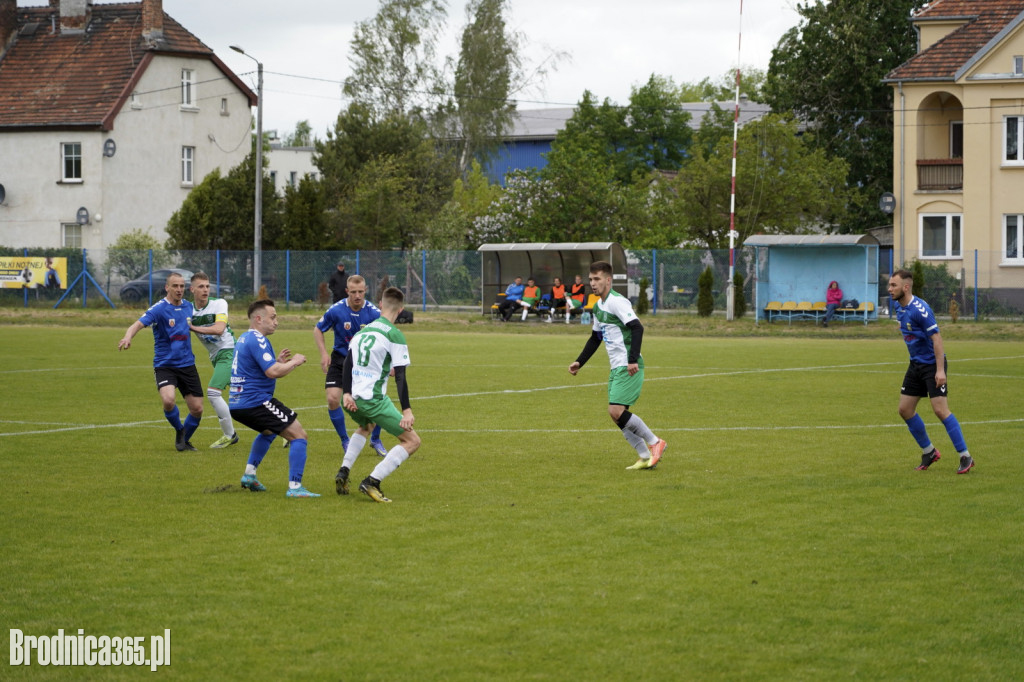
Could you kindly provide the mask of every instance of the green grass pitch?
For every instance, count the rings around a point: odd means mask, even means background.
[[[158,673],[168,679],[465,680],[1004,680],[1024,678],[1024,548],[1022,537],[1021,389],[1024,349],[1019,342],[947,340],[952,404],[978,466],[967,476],[956,476],[956,452],[925,401],[921,413],[943,458],[927,472],[914,471],[920,452],[895,411],[907,353],[897,334],[885,339],[752,338],[714,339],[645,335],[646,383],[635,411],[669,444],[656,471],[625,471],[636,458],[606,414],[607,357],[602,349],[575,379],[565,371],[586,339],[583,327],[542,334],[456,333],[409,327],[411,393],[422,448],[382,485],[391,506],[332,492],[341,449],[327,417],[315,348],[309,331],[279,331],[272,343],[307,354],[311,362],[278,383],[278,397],[297,410],[310,435],[305,485],[323,498],[287,500],[287,452],[275,444],[259,469],[268,493],[250,494],[237,486],[254,433],[238,427],[242,442],[226,450],[207,449],[220,432],[209,403],[192,453],[177,453],[152,381],[152,335],[143,331],[129,352],[115,350],[123,328],[8,326],[2,329],[0,448],[0,577],[0,623],[33,635],[73,632],[147,637],[172,629],[172,664]],[[3,661],[4,679],[119,679],[149,674],[148,668],[11,668]],[[379,461],[367,446],[352,472],[356,483]]]

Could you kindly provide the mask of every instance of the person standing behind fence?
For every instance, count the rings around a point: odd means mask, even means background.
[[[344,262],[339,261],[336,266],[336,270],[329,279],[328,286],[332,294],[332,303],[336,303],[343,299],[347,296],[347,285],[348,277],[346,273]]]
[[[831,281],[826,291],[826,310],[822,326],[827,328],[829,322],[832,318],[837,308],[841,306],[843,296],[843,292],[839,287],[837,281]]]
[[[222,393],[230,384],[231,368],[235,350],[235,339],[228,321],[228,305],[226,299],[210,297],[211,286],[209,276],[200,271],[195,273],[191,279],[191,291],[193,295],[195,309],[190,325],[191,331],[195,333],[209,354],[214,370],[207,387],[206,394],[215,411],[222,430],[222,437],[209,446],[214,449],[222,449],[234,444],[239,440],[234,428],[229,407]]]
[[[958,474],[966,474],[975,464],[969,453],[958,421],[948,408],[947,364],[944,352],[944,343],[932,310],[926,302],[912,294],[913,274],[902,268],[893,273],[888,285],[888,291],[895,307],[897,321],[910,355],[910,362],[903,380],[898,412],[922,450],[922,460],[917,470],[926,470],[940,458],[940,454],[929,439],[924,422],[915,410],[921,397],[929,396],[935,415],[941,420],[959,456]]]
[[[366,283],[362,276],[354,275],[347,280],[347,297],[331,306],[315,325],[313,332],[315,342],[320,352],[320,366],[326,376],[325,389],[330,419],[340,439],[343,452],[348,448],[349,438],[345,423],[345,413],[342,407],[342,377],[345,359],[348,355],[350,342],[358,331],[381,316],[381,310],[372,303],[365,301]],[[381,427],[377,425],[371,434],[370,444],[380,457],[384,457],[388,453],[380,439]],[[334,343],[332,352],[328,355],[324,334],[330,330],[334,331]]]
[[[191,346],[190,322],[194,312],[193,304],[183,298],[185,287],[184,277],[178,273],[171,273],[167,278],[165,284],[166,297],[152,306],[136,321],[129,326],[118,345],[119,350],[129,350],[133,338],[143,327],[152,326],[154,338],[154,373],[166,420],[175,428],[175,447],[177,451],[197,450],[189,441],[201,422],[203,410],[202,387]],[[185,399],[189,414],[182,424],[175,400],[175,388]]]

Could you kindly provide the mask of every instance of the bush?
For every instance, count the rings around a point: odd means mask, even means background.
[[[921,261],[915,260],[911,268],[913,278],[912,293],[914,296],[923,298],[924,289],[926,278],[925,279],[924,265]]]
[[[647,295],[647,290],[650,285],[648,278],[644,277],[639,280],[639,293],[635,309],[636,315],[643,315],[648,313],[650,309],[650,302]]]
[[[744,277],[739,271],[735,271],[733,279],[734,291],[734,317],[738,319],[744,315],[747,309],[744,291]]]
[[[712,291],[714,283],[714,275],[710,265],[702,273],[698,279],[697,311],[699,316],[706,317],[711,316],[714,308],[714,300]]]

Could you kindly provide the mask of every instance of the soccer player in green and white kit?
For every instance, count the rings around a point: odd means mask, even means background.
[[[399,442],[360,484],[359,490],[377,502],[391,502],[381,492],[379,484],[420,447],[421,442],[417,433],[413,430],[414,418],[410,405],[408,387],[406,381],[406,368],[410,363],[408,347],[403,333],[393,324],[404,306],[404,295],[400,289],[389,287],[383,293],[380,304],[381,317],[361,328],[351,341],[342,374],[342,404],[360,428],[351,436],[341,467],[336,476],[336,490],[339,495],[348,495],[348,475],[375,423],[397,438]],[[398,411],[387,394],[388,377],[393,368],[402,412]]]
[[[592,333],[584,349],[568,369],[574,377],[604,341],[608,353],[611,369],[608,388],[608,414],[622,431],[624,437],[638,453],[638,461],[627,468],[631,470],[652,469],[657,465],[666,446],[666,442],[655,435],[639,416],[631,413],[628,408],[639,399],[644,375],[644,366],[641,351],[643,328],[627,298],[612,290],[612,267],[608,262],[598,261],[591,264],[589,271],[589,280],[592,290],[601,299],[594,304]]]
[[[191,291],[194,297],[194,312],[190,326],[190,330],[196,333],[200,341],[209,353],[214,370],[207,388],[207,396],[217,415],[223,435],[209,447],[217,449],[224,448],[234,444],[239,440],[234,428],[228,404],[221,394],[230,382],[232,361],[235,353],[235,339],[228,321],[228,305],[224,299],[210,297],[211,284],[208,275],[202,272],[196,272],[191,279]]]

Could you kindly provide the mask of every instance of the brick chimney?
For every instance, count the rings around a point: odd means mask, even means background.
[[[147,38],[154,39],[158,39],[163,37],[163,17],[162,0],[142,0],[142,35]]]
[[[17,23],[17,11],[16,0],[0,0],[0,56],[4,53],[9,43],[17,32],[18,28]]]
[[[92,6],[92,0],[60,0],[59,5],[60,23],[61,33],[67,34],[76,33],[83,33],[87,27],[91,18]]]

